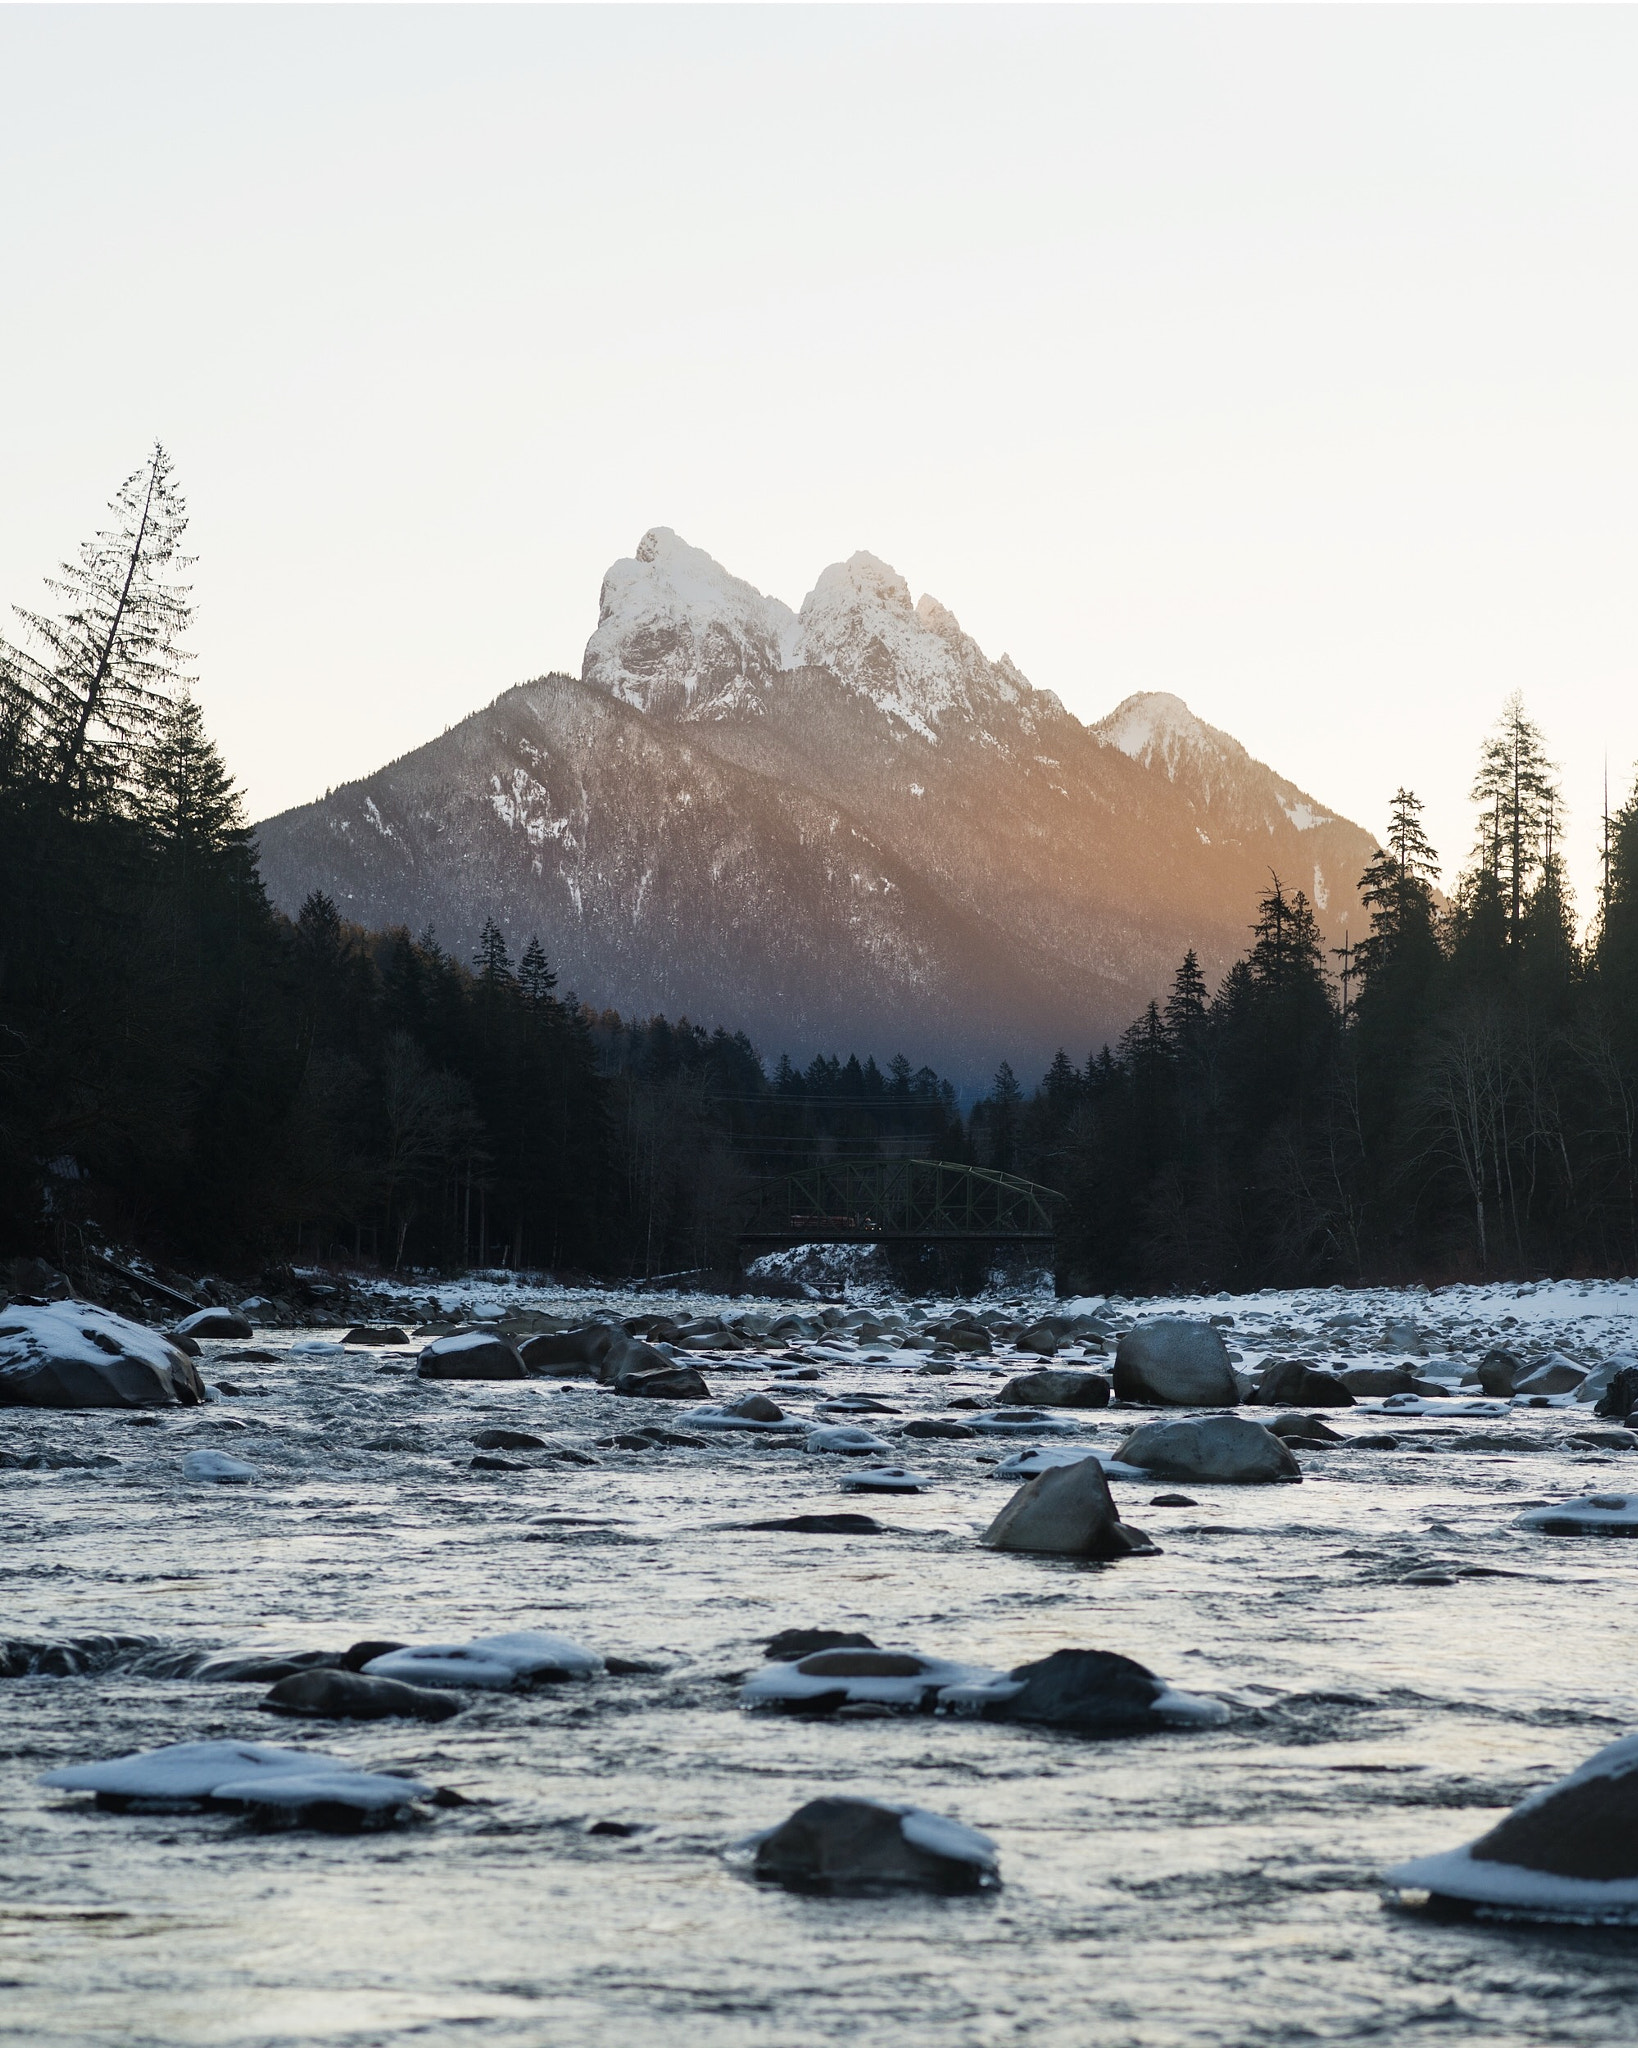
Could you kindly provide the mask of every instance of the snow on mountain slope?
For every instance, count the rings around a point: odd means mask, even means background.
[[[798,621],[788,607],[729,574],[705,552],[689,545],[668,528],[658,527],[645,534],[633,558],[618,560],[604,576],[598,625],[585,650],[583,679],[652,714],[684,716],[711,705],[755,700],[757,688],[772,674],[797,665]]]
[[[822,668],[904,728],[930,740],[947,717],[980,722],[996,707],[1028,713],[1031,698],[1044,697],[1043,709],[1060,708],[1049,693],[1036,693],[1005,656],[992,664],[945,606],[927,594],[913,604],[906,581],[889,565],[864,551],[825,569],[797,612],[732,575],[666,527],[646,533],[633,556],[615,563],[603,581],[598,626],[586,647],[581,677],[652,715],[712,719],[764,704],[774,679],[808,667]]]

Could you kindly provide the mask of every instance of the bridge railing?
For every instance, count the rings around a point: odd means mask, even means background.
[[[1051,1188],[994,1170],[946,1161],[900,1158],[868,1161],[824,1161],[755,1183],[750,1219],[741,1235],[748,1241],[774,1242],[932,1240],[938,1239],[1048,1241],[1054,1236],[1055,1209],[1062,1197]]]

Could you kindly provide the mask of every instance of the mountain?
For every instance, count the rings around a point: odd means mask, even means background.
[[[1005,1056],[1027,1073],[1063,1044],[1078,1056],[1123,1029],[1193,945],[1211,976],[1239,954],[1270,870],[1311,895],[1333,942],[1358,911],[1355,884],[1375,844],[1164,693],[1141,693],[1089,727],[1002,657],[991,661],[945,607],[865,552],[826,569],[796,612],[660,527],[607,573],[580,678],[554,674],[519,686],[402,761],[258,827],[263,873],[274,901],[293,912],[311,888],[324,888],[360,924],[431,926],[464,953],[492,915],[519,947],[538,931],[567,988],[630,1014],[660,1010],[746,1029],[764,1053],[901,1049],[974,1082]]]

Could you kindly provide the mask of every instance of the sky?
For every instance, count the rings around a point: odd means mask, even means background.
[[[1418,791],[1451,876],[1474,836],[1467,795],[1480,738],[1518,688],[1564,769],[1573,874],[1590,910],[1604,776],[1624,796],[1638,755],[1638,11],[1621,8],[54,8],[0,7],[0,606],[32,602],[157,435],[172,453],[192,511],[201,703],[255,817],[307,800],[408,750],[525,677],[579,666],[605,568],[661,523],[794,605],[828,562],[867,547],[1089,721],[1135,690],[1171,690],[1329,806],[1378,831],[1398,785]]]

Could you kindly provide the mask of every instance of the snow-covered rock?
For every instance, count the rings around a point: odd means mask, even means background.
[[[50,1408],[150,1408],[201,1403],[206,1392],[193,1361],[161,1335],[112,1312],[72,1299],[0,1310],[0,1403]]]
[[[219,1307],[206,1307],[185,1317],[175,1325],[175,1334],[196,1339],[250,1339],[254,1334],[253,1326],[245,1316]]]
[[[833,1712],[845,1706],[873,1705],[907,1711],[931,1711],[944,1688],[982,1684],[1001,1677],[991,1668],[961,1664],[908,1651],[849,1647],[822,1649],[792,1662],[769,1662],[743,1683],[739,1697],[747,1706],[773,1706],[807,1712]]]
[[[864,1428],[849,1426],[809,1428],[805,1441],[805,1450],[815,1454],[851,1456],[875,1456],[889,1454],[891,1446]]]
[[[465,1380],[507,1380],[528,1378],[528,1369],[512,1341],[492,1331],[470,1330],[439,1338],[426,1345],[418,1356],[417,1375],[424,1379]]]
[[[841,1482],[843,1490],[853,1492],[875,1492],[901,1494],[920,1493],[930,1482],[924,1477],[903,1466],[869,1466],[845,1472]]]
[[[1600,1493],[1530,1510],[1519,1518],[1518,1526],[1548,1535],[1638,1537],[1638,1494]]]
[[[261,1474],[255,1465],[215,1450],[200,1449],[188,1453],[181,1462],[182,1475],[188,1482],[199,1484],[248,1484],[254,1482]]]
[[[1399,1891],[1427,1891],[1435,1900],[1455,1902],[1510,1917],[1556,1921],[1627,1924],[1638,1922],[1638,1736],[1628,1736],[1602,1749],[1566,1777],[1528,1797],[1499,1824],[1465,1847],[1407,1862],[1386,1872],[1386,1883]]]
[[[243,1809],[268,1808],[295,1824],[356,1825],[363,1817],[383,1818],[432,1795],[433,1788],[412,1779],[363,1772],[344,1760],[319,1753],[230,1740],[170,1745],[101,1762],[58,1769],[43,1774],[41,1782],[58,1789],[94,1792],[99,1804],[119,1810],[149,1806],[225,1805]]]
[[[567,1637],[548,1632],[524,1630],[505,1633],[456,1644],[408,1646],[370,1660],[362,1666],[367,1675],[396,1679],[410,1685],[481,1690],[511,1690],[536,1684],[593,1677],[603,1669],[602,1659]]]

